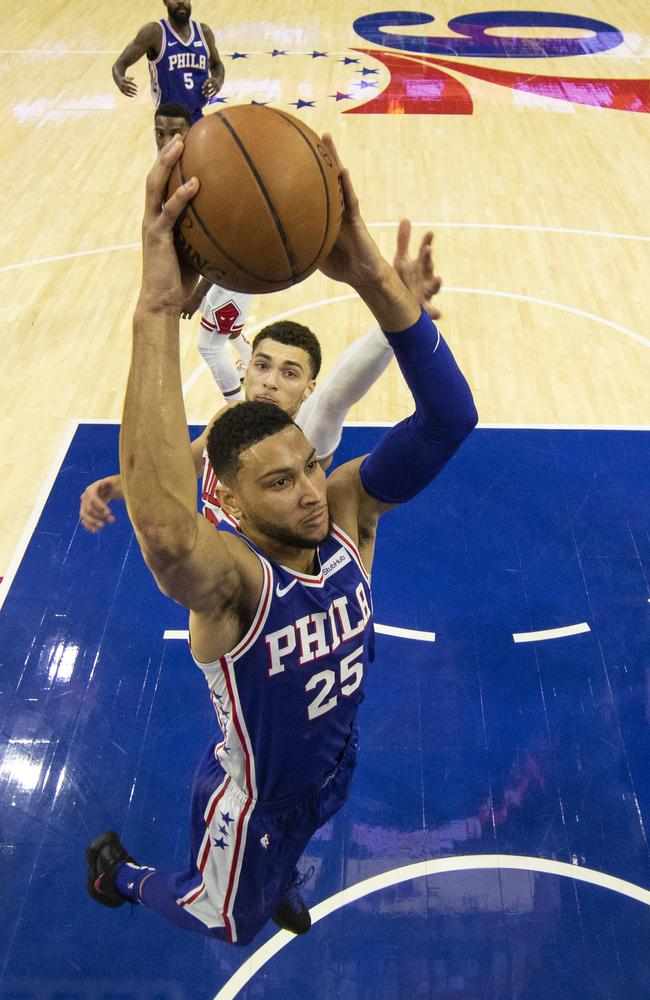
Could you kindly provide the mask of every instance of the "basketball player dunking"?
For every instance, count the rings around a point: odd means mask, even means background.
[[[314,832],[342,806],[348,795],[357,749],[356,713],[363,696],[365,666],[371,653],[371,600],[369,581],[378,519],[385,511],[414,497],[438,474],[476,424],[476,413],[469,388],[439,332],[377,248],[363,222],[347,171],[341,173],[345,207],[339,238],[321,269],[326,276],[350,284],[365,302],[388,337],[415,401],[415,414],[393,427],[369,455],[340,466],[326,481],[311,444],[281,406],[251,401],[227,408],[214,423],[207,442],[210,462],[221,471],[221,505],[240,522],[241,532],[216,531],[196,511],[195,478],[181,388],[178,327],[186,293],[173,241],[173,223],[199,187],[194,177],[163,204],[168,178],[183,146],[177,138],[164,148],[148,177],[143,236],[143,280],[133,325],[133,348],[119,450],[128,509],[143,555],[162,591],[189,609],[193,656],[205,674],[224,739],[209,745],[195,775],[192,794],[191,861],[185,872],[167,873],[136,864],[113,831],[101,835],[87,848],[88,890],[94,900],[112,908],[128,902],[149,906],[177,926],[237,944],[249,943],[269,918],[297,934],[309,930],[310,916],[297,890],[296,864]],[[336,159],[331,136],[323,139]]]
[[[152,96],[156,106],[162,103],[175,102],[187,108],[193,122],[201,118],[205,104],[218,93],[223,84],[225,71],[217,50],[213,33],[208,25],[191,20],[191,0],[164,0],[169,17],[143,25],[112,66],[113,79],[122,93],[129,97],[136,96],[137,86],[132,77],[126,77],[126,70],[146,54],[150,72]]]
[[[199,349],[210,365],[220,386],[230,378],[239,386],[239,376],[227,350],[226,341],[231,342],[243,358],[255,355],[250,369],[245,371],[242,395],[230,394],[232,398],[267,399],[285,409],[316,448],[318,460],[326,470],[340,441],[344,422],[350,408],[366,394],[394,357],[392,349],[378,326],[352,343],[342,354],[322,383],[316,384],[321,364],[321,352],[317,337],[305,326],[287,320],[272,324],[258,333],[251,347],[241,331],[251,296],[212,286],[203,303]],[[424,234],[416,260],[409,258],[410,227],[405,219],[399,226],[394,264],[402,279],[416,299],[434,320],[441,316],[431,300],[441,287],[441,281],[434,273],[431,249],[432,233]],[[109,475],[88,485],[81,497],[80,521],[87,530],[95,533],[115,520],[110,507],[111,500],[124,500],[120,473]],[[210,423],[191,445],[197,476],[202,476],[203,513],[218,524],[224,517],[218,498],[218,479],[207,458],[206,446]],[[156,109],[154,120],[155,141],[159,151],[175,136],[183,137],[189,129],[189,114],[176,104],[165,104]],[[181,316],[189,314],[187,300]]]

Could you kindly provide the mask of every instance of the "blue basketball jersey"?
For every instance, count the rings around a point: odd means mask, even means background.
[[[178,103],[190,111],[193,123],[202,116],[202,110],[208,99],[202,95],[202,87],[209,75],[209,50],[199,23],[191,20],[191,35],[186,43],[176,33],[167,19],[162,19],[160,23],[162,28],[162,43],[158,58],[149,61],[152,96],[156,107],[164,103]]]
[[[318,572],[314,575],[299,574],[268,559],[243,535],[238,535],[257,554],[263,568],[263,586],[256,613],[248,631],[234,649],[213,663],[198,663],[205,674],[223,737],[216,749],[217,760],[236,785],[250,798],[270,803],[319,786],[336,767],[354,727],[357,710],[362,699],[365,669],[372,656],[372,620],[370,582],[353,541],[336,525],[331,534],[318,548]]]

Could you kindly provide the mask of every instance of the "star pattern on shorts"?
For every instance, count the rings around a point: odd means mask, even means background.
[[[227,845],[223,838],[213,838],[213,846],[221,848],[219,849],[226,850]]]
[[[229,834],[228,827],[222,824],[219,827],[219,831],[223,836],[227,837]]]
[[[230,816],[229,811],[225,812],[220,812],[221,818],[223,822],[229,826],[230,824],[234,822],[234,818]]]

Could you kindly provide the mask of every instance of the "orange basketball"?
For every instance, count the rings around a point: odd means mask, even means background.
[[[186,135],[183,154],[175,166],[169,182],[168,195],[193,175],[200,179],[200,189],[176,224],[176,243],[180,253],[199,272],[214,283],[233,290],[257,293],[271,292],[291,286],[309,276],[329,254],[338,235],[344,203],[336,166],[318,135],[295,117],[270,107],[247,105],[230,107],[197,121]]]

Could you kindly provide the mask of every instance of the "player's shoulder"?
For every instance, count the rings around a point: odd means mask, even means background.
[[[359,506],[359,497],[361,486],[359,469],[364,457],[359,457],[338,467],[327,479],[327,492],[328,504],[332,520],[341,526],[344,531],[358,544]]]
[[[163,27],[161,21],[151,21],[144,24],[139,30],[136,36],[136,41],[140,42],[149,48],[153,48],[157,50],[160,46],[163,31]]]
[[[208,24],[203,22],[199,22],[201,30],[207,40],[211,40],[214,41],[214,33]]]

